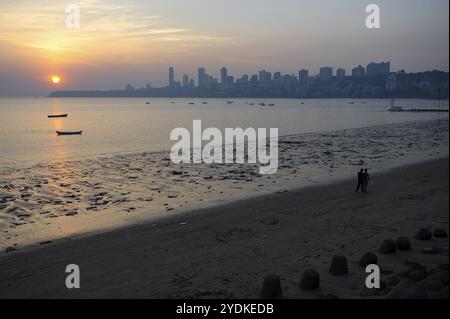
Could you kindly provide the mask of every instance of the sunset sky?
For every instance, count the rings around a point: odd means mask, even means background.
[[[262,68],[291,74],[304,67],[315,73],[320,66],[344,67],[348,72],[356,65],[376,61],[390,60],[394,70],[419,71],[437,69],[448,71],[449,45],[448,0],[388,0],[380,1],[344,0],[160,0],[141,1],[115,0],[46,1],[24,0],[5,1],[0,0],[0,95],[45,95],[56,87],[64,89],[98,89],[121,88],[128,83],[138,86],[159,86],[167,84],[167,66],[175,66],[177,79],[185,72],[196,78],[196,68],[203,65],[210,74],[217,75],[220,67],[227,66],[231,74],[254,73]],[[373,1],[381,6],[381,30],[370,30],[365,27],[365,6]],[[65,28],[66,4],[77,3],[81,10],[81,26],[77,29]],[[61,75],[61,81],[56,84],[51,75]]]

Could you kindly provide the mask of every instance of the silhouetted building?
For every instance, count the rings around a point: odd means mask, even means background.
[[[321,69],[320,67],[320,72],[319,76],[321,81],[325,82],[329,82],[332,78],[333,71],[332,67],[322,67]]]
[[[390,62],[383,62],[379,63],[371,63],[367,65],[367,76],[386,75],[388,75],[390,72]]]
[[[397,85],[397,77],[396,73],[391,73],[387,76],[386,81],[386,90],[389,91],[393,91],[396,89]]]
[[[361,65],[359,65],[359,66],[352,69],[352,77],[355,78],[362,78],[366,76],[366,72],[365,68]]]
[[[244,84],[248,83],[249,79],[249,75],[248,74],[244,74],[242,77],[236,80],[236,84]]]
[[[176,89],[181,89],[182,85],[180,81],[173,81],[172,86],[171,88]]]
[[[226,68],[224,67],[223,67],[220,72],[221,74],[221,84],[222,88],[227,88],[228,86],[228,72]]]
[[[278,81],[281,80],[282,76],[283,75],[279,72],[275,72],[273,78],[274,81]]]
[[[188,88],[189,86],[189,75],[185,74],[184,74],[182,78],[182,85],[184,88]]]
[[[206,75],[205,68],[201,67],[198,70],[198,86],[199,88],[203,88],[206,87]]]
[[[234,86],[234,77],[232,76],[227,76],[226,87],[226,88],[230,88]]]
[[[303,69],[299,71],[299,80],[301,85],[303,85],[308,84],[309,72],[307,69]]]
[[[272,75],[271,73],[266,71],[267,70],[261,70],[263,71],[259,71],[259,81],[262,83],[267,83],[271,81]]]
[[[346,73],[346,71],[344,69],[340,68],[338,70],[337,68],[336,76],[337,80],[341,81],[345,79]]]
[[[174,69],[173,67],[169,67],[169,87],[173,87],[174,85],[175,78]]]

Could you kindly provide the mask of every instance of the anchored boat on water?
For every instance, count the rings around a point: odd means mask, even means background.
[[[68,116],[68,114],[51,114],[47,116],[49,117],[47,118],[64,118]]]
[[[58,136],[61,135],[81,135],[82,133],[82,131],[56,131],[56,132]]]

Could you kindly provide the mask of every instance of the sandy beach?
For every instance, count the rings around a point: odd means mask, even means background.
[[[31,245],[38,245],[62,238],[122,227],[142,222],[157,223],[159,219],[207,207],[314,185],[322,185],[354,177],[356,171],[365,166],[372,172],[381,172],[387,169],[437,158],[448,157],[448,119],[427,121],[416,121],[351,129],[285,136],[281,137],[279,143],[279,167],[276,175],[260,175],[256,164],[172,164],[168,152],[152,152],[99,157],[92,159],[41,164],[23,168],[11,167],[0,167],[0,254],[15,252]]]
[[[447,158],[402,167],[380,173],[372,171],[372,182],[368,194],[356,194],[354,179],[271,194],[162,218],[156,223],[143,223],[108,232],[52,242],[37,249],[20,250],[0,257],[0,297],[5,298],[101,298],[105,297],[146,298],[258,298],[265,276],[272,274],[280,276],[284,298],[316,298],[332,294],[341,298],[396,298],[407,286],[411,295],[426,298],[448,297],[448,238],[415,239],[415,235],[423,227],[433,231],[441,227],[448,233],[449,225],[448,172],[449,162]],[[374,252],[382,269],[383,290],[370,290],[364,288],[365,272],[358,264],[362,255],[369,251]],[[396,239],[402,236],[408,237],[412,246],[411,250],[385,254],[378,252],[385,239]],[[303,271],[311,267],[320,273],[320,288],[309,292],[300,289],[299,284]],[[69,290],[65,286],[65,266],[74,263],[81,267],[81,288]],[[341,276],[330,275],[329,270],[331,259],[335,254],[347,257],[349,274]],[[424,269],[424,277],[418,278],[410,269]]]

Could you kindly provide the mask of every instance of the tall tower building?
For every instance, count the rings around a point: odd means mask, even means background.
[[[182,78],[182,85],[184,88],[188,88],[189,84],[189,75],[185,74],[184,74]]]
[[[205,68],[201,67],[198,70],[198,87],[200,88],[204,88],[206,85],[206,78],[205,80],[206,75]]]
[[[304,85],[307,84],[308,84],[309,72],[307,69],[303,69],[299,71],[299,78],[300,84]]]
[[[267,83],[271,81],[272,79],[272,75],[271,73],[266,71],[267,70],[261,70],[263,71],[259,71],[259,81],[262,83]]]
[[[175,80],[174,69],[173,67],[169,67],[169,87],[173,87],[174,85]]]
[[[221,74],[221,85],[223,88],[227,88],[228,76],[227,69],[224,67],[223,67],[220,72]]]
[[[330,67],[324,67],[320,68],[320,80],[325,82],[329,82],[332,78],[333,69]]]
[[[344,80],[346,75],[346,71],[344,69],[340,68],[338,70],[337,68],[336,76],[339,81],[340,81]]]

